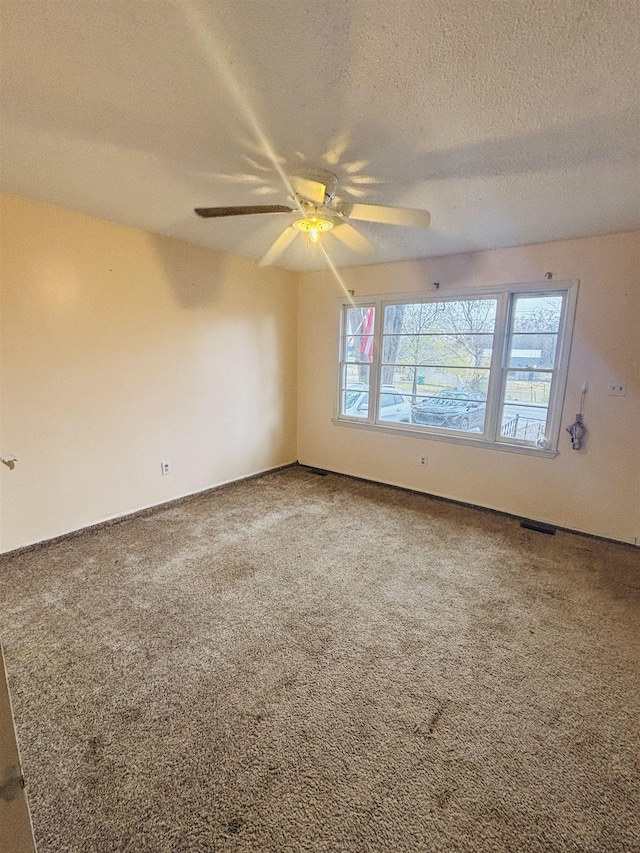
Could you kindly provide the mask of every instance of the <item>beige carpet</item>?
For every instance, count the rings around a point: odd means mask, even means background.
[[[640,851],[638,739],[638,694],[640,551],[562,532],[553,537],[524,530],[512,519],[334,475],[322,477],[298,466],[30,553],[0,559],[3,638],[40,853],[135,851],[247,851],[353,853],[419,851],[577,851],[598,853]]]

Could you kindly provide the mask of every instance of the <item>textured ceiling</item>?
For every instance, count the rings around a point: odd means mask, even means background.
[[[257,259],[289,222],[282,214],[202,221],[192,213],[196,206],[287,202],[287,189],[272,159],[288,174],[329,167],[341,178],[340,196],[364,202],[426,208],[432,213],[432,228],[425,230],[364,223],[357,225],[378,247],[374,256],[358,256],[329,236],[324,243],[336,265],[380,262],[524,244],[640,228],[639,59],[640,4],[631,0],[314,0],[3,0],[1,11],[2,186],[6,191]],[[325,258],[300,236],[278,262],[290,270],[325,267]]]

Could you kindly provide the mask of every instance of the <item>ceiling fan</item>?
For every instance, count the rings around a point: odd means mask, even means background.
[[[329,232],[351,249],[364,254],[374,252],[375,248],[368,238],[346,220],[352,220],[413,227],[427,228],[430,223],[430,214],[425,210],[346,202],[335,198],[339,180],[335,174],[325,171],[315,179],[302,176],[293,176],[290,181],[293,194],[291,198],[295,206],[281,205],[256,205],[227,207],[196,208],[195,212],[199,217],[208,218],[262,214],[294,214],[295,218],[278,237],[259,261],[258,266],[269,266],[280,256],[300,233],[307,234],[311,243],[318,243],[321,235]]]

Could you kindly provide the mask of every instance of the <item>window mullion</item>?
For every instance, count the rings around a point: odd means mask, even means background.
[[[510,369],[509,364],[512,345],[515,307],[517,298],[527,294],[511,292],[506,295],[508,313],[504,323],[504,342],[501,353],[500,386],[500,390],[498,408],[498,420],[496,425],[497,429],[494,435],[494,441],[499,442],[505,440],[501,436],[502,428],[501,430],[502,415],[505,405],[507,384]]]
[[[383,317],[384,311],[380,301],[375,301],[374,306],[375,310],[374,319],[373,352],[373,356],[370,369],[369,386],[369,413],[368,422],[372,424],[376,424],[379,407],[379,395],[382,354],[383,328]]]
[[[338,377],[337,383],[338,385],[338,395],[337,404],[334,410],[338,418],[342,415],[343,383],[344,367],[346,355],[345,348],[347,320],[346,317],[347,306],[343,305],[340,312],[339,347],[339,354]]]
[[[487,406],[485,418],[485,437],[491,441],[495,441],[499,430],[499,417],[502,406],[502,399],[504,391],[504,378],[506,374],[504,370],[506,345],[508,338],[508,331],[507,327],[510,308],[510,294],[506,292],[499,296],[494,330],[494,334],[487,395]]]
[[[343,392],[349,388],[349,383],[344,380],[345,368],[363,366],[353,355],[349,355],[347,342],[352,335],[347,318],[349,309],[355,305],[352,301],[347,304],[343,304],[341,312],[340,331],[340,358],[339,363],[338,386],[339,391],[336,410],[336,418],[343,417]],[[369,378],[369,389],[366,393],[370,394],[373,362],[366,362]],[[366,424],[372,422],[370,417],[364,417],[349,415],[348,417]],[[372,307],[376,310],[376,302],[369,301],[358,306],[366,309]],[[374,332],[378,320],[374,319]],[[373,314],[376,319],[378,314]]]
[[[563,398],[566,386],[566,375],[568,367],[568,336],[566,332],[567,317],[569,308],[569,299],[575,300],[575,293],[567,292],[562,295],[561,315],[558,330],[558,344],[556,348],[548,405],[547,435],[553,439],[553,443],[557,446],[557,437],[559,433]],[[559,382],[559,376],[563,377],[562,383]]]

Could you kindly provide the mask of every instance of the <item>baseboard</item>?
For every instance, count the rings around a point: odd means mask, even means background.
[[[551,526],[557,530],[585,537],[635,548],[640,547],[640,541],[636,539],[623,540],[603,536],[578,529],[563,526],[547,519],[530,518],[522,516],[489,506],[469,502],[433,493],[411,488],[395,482],[365,477],[348,472],[319,467],[311,464],[298,461],[299,465],[313,471],[320,471],[364,482],[387,486],[398,490],[431,498],[436,500],[483,511],[520,521],[535,522],[544,526]]]
[[[258,471],[241,477],[228,480],[215,485],[156,504],[149,505],[130,512],[114,516],[96,523],[76,529],[42,540],[0,553],[0,559],[38,550],[63,541],[90,534],[101,529],[132,519],[149,515],[164,508],[181,504],[219,490],[230,487],[238,483],[262,477],[266,475],[298,466],[320,473],[328,473],[358,481],[382,485],[410,493],[422,495],[440,501],[483,511],[520,521],[535,521],[546,525],[551,524],[558,530],[598,540],[636,548],[640,545],[638,541],[627,541],[602,536],[577,529],[560,526],[546,519],[530,519],[502,510],[411,488],[394,482],[369,478],[347,472],[318,467],[298,460],[292,462]]]
[[[275,472],[287,469],[298,465],[297,460],[285,464],[261,470],[241,477],[228,480],[157,504],[153,504],[122,514],[118,514],[96,523],[62,533],[55,536],[0,553],[0,559],[37,550],[64,541],[89,534],[101,529],[132,519],[149,515],[164,508],[181,504],[219,490],[232,486],[237,483],[259,478]]]

